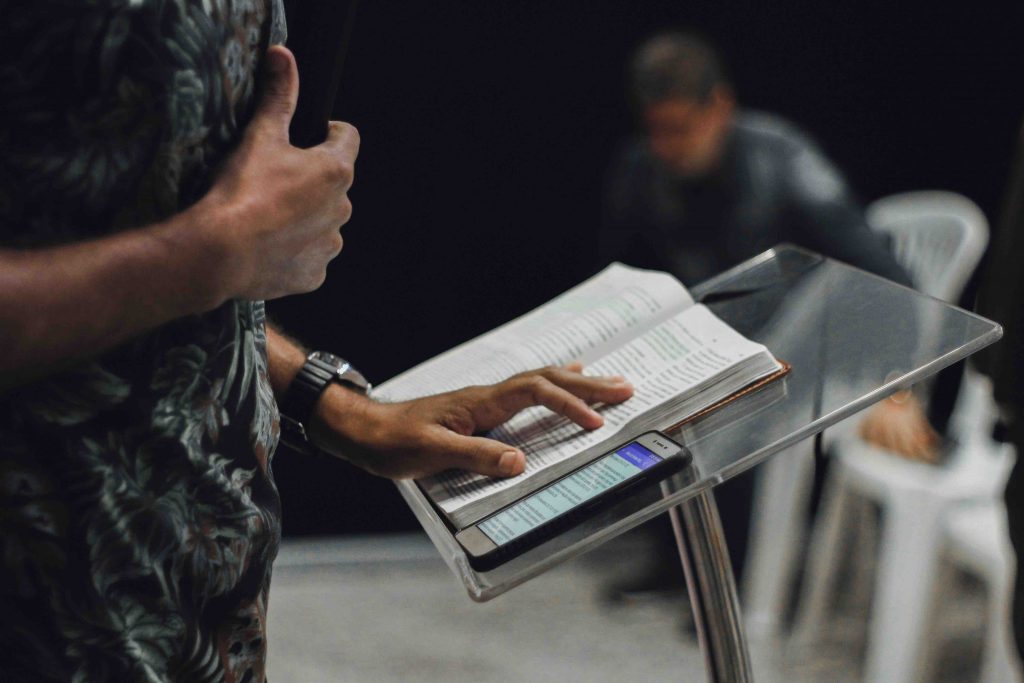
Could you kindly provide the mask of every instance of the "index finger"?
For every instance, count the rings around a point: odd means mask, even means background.
[[[569,372],[549,369],[513,378],[491,388],[494,393],[494,400],[479,407],[475,415],[479,428],[488,429],[505,421],[520,411],[534,405],[541,405],[587,429],[595,429],[603,425],[603,417],[589,406],[588,402],[618,403],[632,396],[633,389],[630,385],[601,378],[588,378]]]
[[[486,416],[480,421],[483,428],[490,428],[505,421],[523,409],[537,405],[541,405],[587,429],[595,429],[603,425],[603,418],[581,398],[558,386],[539,374],[532,376],[512,379],[494,386],[495,399]]]
[[[539,374],[552,383],[589,403],[598,403],[615,404],[623,402],[632,396],[635,389],[622,376],[606,377],[583,376],[580,371],[572,367],[562,368],[553,368],[540,369]]]

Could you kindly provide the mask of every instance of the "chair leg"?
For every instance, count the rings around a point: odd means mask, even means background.
[[[1012,550],[1007,549],[997,567],[994,567],[990,578],[988,602],[988,619],[982,663],[981,679],[982,683],[1008,683],[1022,680],[1019,660],[1011,630],[1010,612],[1012,601],[1014,560]]]
[[[813,481],[814,459],[811,445],[801,444],[768,461],[760,468],[755,493],[749,548],[744,573],[744,610],[748,636],[766,638],[777,636],[784,620],[797,564],[800,560],[806,533],[805,517]]]
[[[870,613],[865,680],[871,683],[912,683],[918,680],[928,616],[930,612],[941,539],[941,502],[924,492],[904,491],[888,500],[885,509],[875,592]]]
[[[869,499],[857,496],[847,514],[853,538],[847,541],[851,554],[849,562],[848,602],[857,609],[866,612],[873,594],[877,555],[880,547],[879,512],[875,503]]]
[[[820,509],[813,528],[807,563],[793,630],[793,641],[798,644],[810,644],[817,641],[828,613],[841,563],[846,554],[842,552],[841,544],[849,529],[849,512],[854,502],[853,494],[848,488],[841,470],[841,463],[836,462],[825,483]]]

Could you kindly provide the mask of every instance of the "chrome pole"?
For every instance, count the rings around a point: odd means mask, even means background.
[[[709,683],[748,683],[753,680],[749,655],[743,627],[735,584],[717,506],[712,493],[709,489],[672,508],[669,512],[683,568],[700,647],[704,657]]]

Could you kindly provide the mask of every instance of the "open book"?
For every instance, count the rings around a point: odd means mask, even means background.
[[[586,375],[623,375],[636,389],[633,397],[620,405],[595,407],[605,420],[603,427],[589,432],[542,406],[526,409],[488,435],[525,451],[526,471],[517,477],[497,479],[455,470],[418,481],[425,493],[456,527],[462,529],[645,431],[663,429],[729,399],[749,387],[787,371],[764,346],[746,339],[693,299],[681,283],[666,273],[636,269],[616,263],[537,309],[415,367],[386,382],[375,391],[375,397],[388,401],[405,400],[473,385],[495,383],[522,371],[581,360]]]

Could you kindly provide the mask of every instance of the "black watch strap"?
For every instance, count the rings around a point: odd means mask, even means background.
[[[304,424],[308,423],[318,399],[335,376],[335,368],[322,361],[313,358],[307,360],[290,384],[281,406],[282,422],[287,418],[298,425],[298,429],[305,438]]]
[[[306,361],[292,381],[280,405],[282,436],[293,442],[298,441],[302,444],[308,444],[308,436],[305,427],[313,415],[317,402],[330,383],[335,382],[360,393],[367,394],[371,386],[347,361],[326,352],[313,352],[308,356]]]

